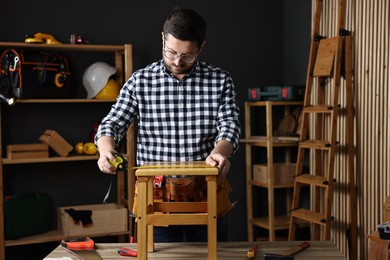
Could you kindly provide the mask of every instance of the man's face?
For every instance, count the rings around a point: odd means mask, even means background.
[[[181,78],[187,73],[191,71],[195,63],[200,50],[196,42],[188,41],[183,41],[179,40],[172,36],[173,35],[168,34],[167,37],[162,36],[163,38],[163,47],[162,54],[164,62],[168,70],[177,77]]]

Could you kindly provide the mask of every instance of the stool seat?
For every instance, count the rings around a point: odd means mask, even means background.
[[[193,162],[156,162],[148,163],[138,168],[135,173],[138,184],[138,205],[137,228],[137,243],[138,247],[137,254],[137,259],[147,259],[147,252],[154,252],[154,244],[153,225],[207,225],[208,235],[208,259],[217,259],[217,184],[218,168],[208,165],[203,161],[195,161]],[[207,183],[207,202],[155,202],[153,198],[153,181],[155,176],[162,176],[167,176],[172,175],[195,176],[204,176]],[[161,212],[169,212],[169,214],[161,214]]]

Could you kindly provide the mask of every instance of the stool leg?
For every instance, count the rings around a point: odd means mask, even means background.
[[[147,218],[146,220],[147,214],[147,182],[148,178],[146,177],[138,177],[138,214],[137,225],[138,229],[137,240],[137,259],[141,259],[142,260],[147,259]]]
[[[217,192],[216,176],[208,176],[206,177],[207,185],[207,200],[208,222],[208,259],[217,259],[217,194],[216,196]]]
[[[148,204],[147,212],[148,210],[147,214],[153,214],[154,212],[154,191],[153,187],[154,177],[149,177],[147,185],[148,189],[147,194],[147,206]],[[147,225],[148,239],[147,238],[148,242],[147,246],[148,248],[148,252],[153,252],[154,250],[154,238],[153,225]],[[152,210],[152,212],[148,212],[151,210]]]

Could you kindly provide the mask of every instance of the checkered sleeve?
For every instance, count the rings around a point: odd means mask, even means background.
[[[234,153],[239,147],[239,141],[241,133],[241,128],[239,118],[240,111],[236,99],[236,94],[234,85],[233,81],[227,72],[226,73],[225,79],[222,83],[222,93],[220,102],[220,107],[218,111],[217,122],[216,121],[217,131],[217,135],[215,140],[215,144],[216,143],[221,140],[225,140],[230,142],[233,146]]]
[[[135,97],[135,90],[136,74],[134,74],[124,85],[121,90],[117,99],[117,101],[111,108],[108,114],[102,120],[95,137],[95,143],[102,136],[110,136],[114,138],[117,145],[126,133],[126,132],[137,113],[137,101]]]

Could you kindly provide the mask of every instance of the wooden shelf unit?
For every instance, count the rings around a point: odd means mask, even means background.
[[[246,155],[247,200],[248,241],[253,241],[254,232],[253,231],[254,226],[268,230],[269,234],[269,241],[276,241],[275,230],[285,230],[289,228],[289,216],[275,216],[275,206],[274,193],[276,189],[289,189],[286,192],[287,199],[286,212],[289,212],[291,201],[291,196],[293,183],[286,183],[274,184],[274,148],[279,148],[284,149],[284,162],[291,163],[291,153],[290,149],[298,146],[298,137],[277,137],[273,135],[274,130],[276,123],[274,119],[275,115],[273,112],[274,108],[280,107],[285,115],[291,112],[293,107],[301,107],[304,102],[298,101],[253,101],[249,102],[245,102],[245,138],[240,141],[245,143]],[[253,180],[253,165],[255,160],[252,155],[253,149],[266,149],[266,164],[268,176],[268,182],[263,182]],[[262,217],[253,217],[253,210],[254,204],[253,191],[253,187],[263,188],[267,189],[268,198],[268,216]],[[252,134],[255,123],[259,126],[265,127],[265,135],[256,135]],[[254,109],[263,110],[264,118],[257,117],[255,112],[260,112]],[[253,118],[256,118],[256,122],[254,122]]]
[[[58,230],[52,230],[48,232],[32,236],[11,240],[5,240],[4,211],[4,185],[3,180],[6,173],[5,165],[30,164],[64,163],[97,160],[98,156],[90,156],[84,155],[80,156],[72,155],[65,157],[34,158],[20,159],[7,159],[5,152],[1,148],[7,146],[7,140],[3,140],[2,130],[4,126],[2,125],[0,129],[0,214],[0,260],[5,259],[5,247],[58,241],[69,238]],[[113,59],[116,69],[116,79],[121,86],[131,75],[133,70],[132,44],[116,45],[99,45],[57,44],[53,45],[43,44],[33,44],[13,42],[0,42],[0,51],[10,48],[28,50],[36,50],[66,52],[77,52],[114,53]],[[135,165],[134,146],[134,128],[132,125],[127,132],[126,137],[126,148],[128,163],[128,174],[118,173],[117,178],[117,188],[118,204],[131,209],[133,201],[134,188],[134,171],[130,169]],[[114,103],[116,100],[105,100],[74,98],[68,99],[18,99],[16,102],[16,107],[19,103],[25,106],[32,106],[38,104],[44,106],[47,104],[60,104],[77,103],[87,106],[94,103]],[[93,237],[107,236],[130,235],[131,223],[129,218],[129,230],[124,232],[94,234]],[[5,110],[0,105],[0,119],[5,116]],[[89,237],[89,234],[84,235]]]

